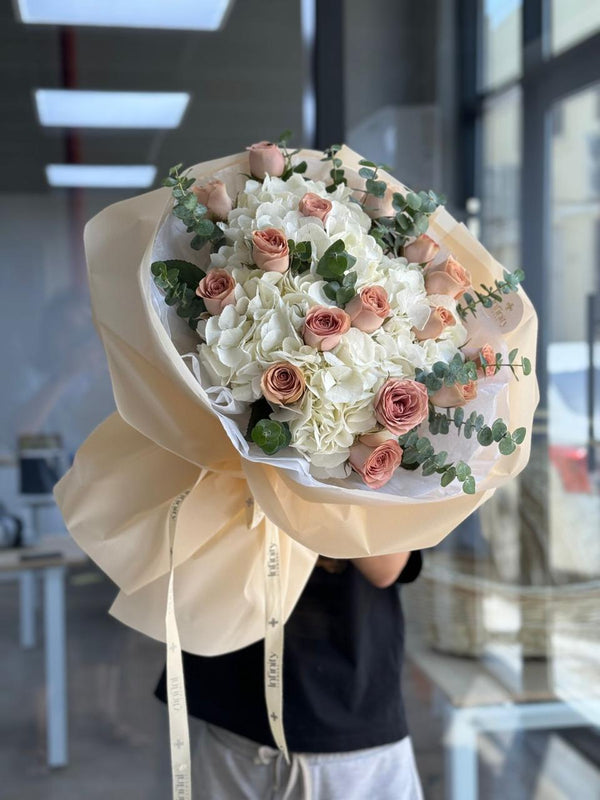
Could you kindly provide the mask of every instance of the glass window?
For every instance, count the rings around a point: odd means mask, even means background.
[[[597,532],[600,519],[600,498],[594,490],[593,451],[591,420],[598,440],[600,429],[600,350],[597,339],[600,324],[600,83],[555,104],[551,112],[550,145],[550,168],[549,313],[545,322],[549,344],[547,357],[550,460],[555,470],[555,487],[552,493],[551,514],[551,557],[557,570],[595,577],[600,571],[600,548],[597,543]],[[595,401],[591,407],[588,389],[590,378],[595,386]],[[596,325],[592,326],[591,314],[596,318]],[[572,531],[566,538],[564,530]]]
[[[522,0],[483,0],[481,9],[482,25],[481,29],[482,39],[481,84],[484,89],[499,86],[519,76],[522,68],[521,48],[522,34]]]
[[[551,53],[555,54],[569,48],[592,35],[600,29],[600,0],[547,0],[546,8],[548,20],[549,45]]]
[[[520,224],[521,114],[521,95],[520,88],[516,87],[487,102],[481,120],[482,172],[481,176],[482,224],[482,238],[485,245],[506,268],[513,269],[519,265]]]

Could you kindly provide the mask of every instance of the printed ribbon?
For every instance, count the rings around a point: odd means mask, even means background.
[[[279,530],[264,513],[251,496],[247,502],[247,523],[250,530],[265,521],[265,638],[264,642],[265,696],[270,727],[275,743],[289,765],[289,756],[283,726],[283,647],[284,631],[281,583]],[[174,602],[174,547],[178,514],[185,499],[193,489],[188,489],[176,497],[169,510],[169,529],[170,567],[165,622],[166,626],[167,668],[167,692],[172,776],[173,800],[192,800],[191,763],[188,718],[182,655]],[[205,477],[207,470],[202,470],[195,485]]]

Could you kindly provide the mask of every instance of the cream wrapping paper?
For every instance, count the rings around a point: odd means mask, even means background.
[[[240,457],[211,408],[208,398],[167,333],[152,302],[150,267],[156,235],[171,207],[170,191],[162,189],[108,207],[88,224],[85,238],[94,319],[107,353],[118,412],[99,426],[78,451],[72,468],[56,487],[56,498],[71,534],[122,590],[110,611],[126,624],[164,642],[164,615],[169,573],[167,514],[174,497],[194,485],[180,512],[175,552],[175,606],[182,648],[195,654],[214,655],[243,647],[265,636],[264,554],[267,520],[249,530],[245,516],[254,499],[280,531],[282,609],[287,620],[314,566],[317,554],[347,558],[423,548],[436,544],[492,494],[496,488],[521,470],[528,461],[532,420],[538,397],[534,376],[511,382],[508,389],[509,428],[527,427],[527,441],[510,456],[499,458],[472,497],[462,494],[426,501],[392,498],[381,493],[301,484],[276,466]],[[471,271],[474,285],[502,277],[502,267],[443,209],[438,209],[429,226],[433,236]],[[498,318],[507,347],[535,359],[537,318],[525,292],[517,291],[512,319]],[[248,166],[246,153],[198,165],[190,173],[197,178],[236,174],[241,189]],[[358,170],[358,156],[345,147],[340,154],[346,168]],[[317,170],[321,153],[302,151],[299,155]],[[201,468],[210,470],[206,478],[194,487]],[[389,175],[382,175],[390,186],[405,188]]]

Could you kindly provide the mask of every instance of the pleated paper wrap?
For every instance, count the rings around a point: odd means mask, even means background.
[[[265,519],[249,525],[254,502],[280,530],[281,581],[284,619],[290,615],[319,554],[347,558],[424,548],[435,545],[527,463],[533,414],[538,397],[534,376],[509,383],[509,430],[525,425],[529,437],[511,456],[499,458],[474,495],[457,494],[428,502],[386,497],[382,493],[300,485],[284,470],[240,457],[211,408],[206,395],[168,335],[153,304],[150,267],[157,230],[169,214],[172,205],[169,189],[160,189],[106,208],[87,225],[85,239],[94,317],[107,354],[118,411],[97,428],[78,451],[72,468],[56,487],[56,498],[72,536],[121,589],[110,612],[122,622],[156,639],[165,640],[165,605],[170,565],[167,516],[175,496],[194,485],[203,467],[208,470],[181,507],[173,556],[175,565],[175,607],[182,648],[192,653],[215,656],[247,645],[265,636],[265,587],[264,542],[268,527]],[[474,286],[502,277],[502,268],[462,225],[440,208],[432,218],[429,232],[472,272]],[[498,316],[506,346],[534,359],[537,322],[535,312],[521,288],[512,298],[512,315]],[[249,169],[247,153],[197,165],[190,173],[196,178],[221,177],[233,195],[242,188]],[[309,161],[309,177],[325,177],[328,166],[320,161],[321,153],[302,151],[298,157]],[[345,147],[340,154],[348,173],[356,177],[359,156]],[[381,177],[400,191],[405,188],[388,174]]]

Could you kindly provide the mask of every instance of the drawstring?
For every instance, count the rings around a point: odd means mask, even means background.
[[[290,769],[286,785],[281,800],[288,800],[291,796],[292,791],[299,785],[304,787],[303,800],[311,800],[312,796],[311,786],[310,769],[308,762],[303,755],[296,753],[290,753]],[[254,763],[265,765],[275,762],[276,784],[274,788],[276,791],[280,789],[279,780],[280,770],[285,767],[286,763],[283,753],[265,745],[259,747],[257,755],[254,759]]]

